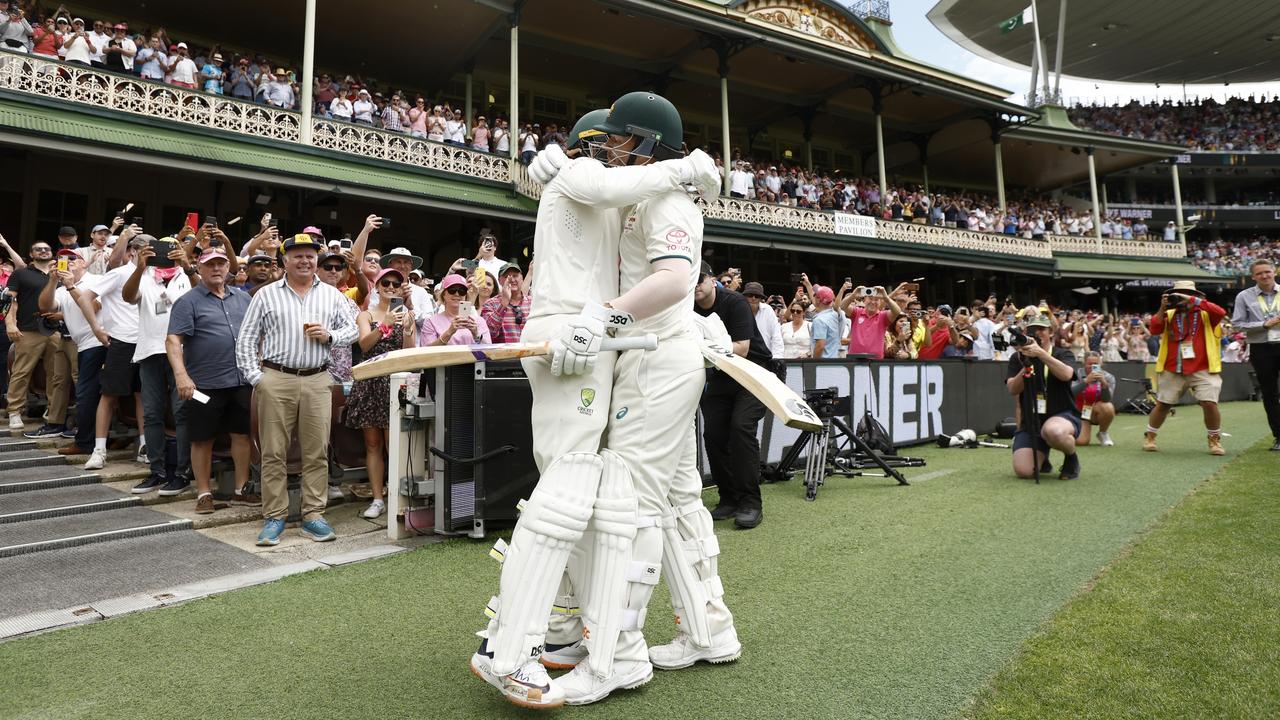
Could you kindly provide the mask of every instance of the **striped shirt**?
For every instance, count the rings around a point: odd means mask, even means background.
[[[330,359],[330,345],[335,344],[349,345],[357,340],[358,330],[348,312],[348,299],[337,289],[314,278],[311,289],[301,297],[282,279],[265,285],[253,296],[236,342],[236,361],[248,383],[256,386],[263,375],[261,362],[271,362],[296,369],[310,369],[322,366]],[[332,336],[329,344],[322,343],[304,336],[304,323],[322,323]]]

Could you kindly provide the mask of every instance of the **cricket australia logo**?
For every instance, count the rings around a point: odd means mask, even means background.
[[[594,411],[590,408],[596,396],[596,391],[592,388],[583,388],[580,393],[580,398],[581,406],[578,408],[578,412],[584,415],[592,415]]]

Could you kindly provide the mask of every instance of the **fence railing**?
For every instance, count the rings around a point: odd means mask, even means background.
[[[1172,259],[1185,258],[1185,252],[1181,243],[1143,240],[1128,240],[1113,238],[1104,238],[1100,240],[1091,236],[1075,236],[1047,235],[1049,245],[1054,253],[1068,253],[1132,257]]]
[[[288,143],[302,143],[300,112],[178,87],[41,56],[0,51],[0,89],[62,100],[69,103]],[[536,201],[542,188],[530,178],[525,167],[507,157],[326,118],[312,118],[312,143],[314,147],[512,186],[515,191]],[[1054,251],[1118,256],[1181,257],[1181,246],[1163,243],[1104,239],[1100,245],[1092,238],[1053,236],[1046,241],[929,225],[875,220],[877,237],[907,244],[1049,259]],[[717,196],[701,205],[706,218],[804,232],[837,234],[833,213]]]

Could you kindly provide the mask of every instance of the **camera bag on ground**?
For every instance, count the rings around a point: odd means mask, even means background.
[[[885,427],[869,414],[865,414],[856,427],[856,435],[870,448],[882,454],[889,455],[895,455],[895,450],[891,438]]]

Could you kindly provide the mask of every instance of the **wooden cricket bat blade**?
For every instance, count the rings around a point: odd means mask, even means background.
[[[389,352],[377,358],[363,362],[352,368],[353,379],[360,380],[402,372],[410,372],[432,368],[480,362],[515,359],[532,356],[547,355],[550,351],[550,342],[516,343],[429,346],[402,349]]]
[[[481,362],[517,359],[527,357],[548,355],[551,351],[551,342],[545,342],[431,346],[402,349],[389,352],[377,358],[363,362],[352,368],[353,379],[360,380],[402,372],[413,372],[426,369]],[[653,334],[618,338],[604,338],[601,343],[601,351],[646,350],[656,349],[657,341]]]
[[[822,431],[822,421],[803,398],[771,372],[757,364],[715,345],[702,345],[702,356],[712,365],[732,378],[763,403],[767,409],[784,422],[788,427],[815,432]]]

